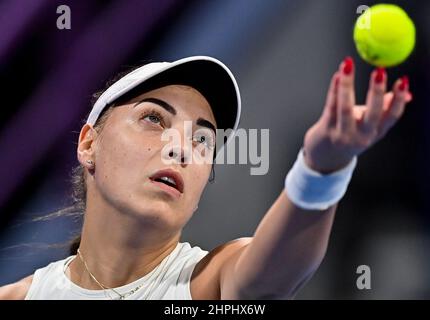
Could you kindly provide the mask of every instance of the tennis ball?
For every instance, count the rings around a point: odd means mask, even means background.
[[[381,67],[389,67],[397,65],[401,63],[409,56],[413,49],[415,44],[415,27],[413,22],[404,10],[397,5],[389,4],[378,4],[369,8],[362,14],[358,18],[355,24],[353,35],[357,50],[359,54],[364,60],[373,65]]]

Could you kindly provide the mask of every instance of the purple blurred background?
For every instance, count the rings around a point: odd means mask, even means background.
[[[0,285],[16,281],[52,261],[65,257],[67,253],[64,248],[47,248],[43,245],[65,243],[81,225],[72,218],[60,218],[39,222],[32,220],[68,205],[70,201],[69,171],[76,165],[76,143],[82,123],[89,111],[91,94],[102,88],[107,79],[128,66],[154,61],[170,61],[190,55],[211,55],[226,63],[236,76],[242,93],[243,107],[241,128],[270,128],[270,171],[264,176],[249,176],[249,165],[216,165],[216,183],[208,185],[198,210],[184,231],[182,240],[209,250],[222,243],[243,236],[251,236],[266,211],[282,189],[284,177],[295,159],[306,129],[316,121],[321,112],[330,77],[345,56],[353,55],[357,66],[356,90],[358,102],[363,104],[371,67],[358,58],[352,40],[352,31],[358,5],[371,5],[376,2],[331,0],[325,1],[271,0],[149,0],[107,1],[3,0],[0,4],[0,81],[2,96],[0,124]],[[430,3],[422,1],[394,1],[402,6],[415,21],[417,29],[417,47],[407,62],[388,71],[390,86],[401,74],[409,75],[414,98],[401,121],[384,139],[362,155],[347,194],[340,204],[327,256],[318,272],[297,297],[305,299],[389,299],[430,298],[430,230],[428,193],[430,136],[428,129],[429,118],[430,26]],[[372,269],[372,289],[359,291],[356,286],[356,268],[364,263]],[[59,5],[68,5],[71,10],[71,30],[59,30],[56,25]]]

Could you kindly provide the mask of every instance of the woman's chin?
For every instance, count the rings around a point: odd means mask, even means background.
[[[164,228],[168,227],[172,227],[178,223],[178,210],[174,210],[171,205],[162,200],[152,199],[154,200],[146,201],[142,202],[142,205],[135,207],[132,211],[136,215],[138,219],[144,223],[149,223],[152,225],[158,225]]]

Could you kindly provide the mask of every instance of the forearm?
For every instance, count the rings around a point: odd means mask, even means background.
[[[312,211],[299,208],[290,201],[283,190],[279,196],[260,223],[249,246],[242,253],[235,265],[236,281],[239,289],[248,295],[256,297],[288,297],[294,294],[295,289],[317,269],[325,254],[336,209],[336,204],[323,211]]]
[[[324,109],[319,119],[306,133],[303,150],[286,179],[286,187],[267,213],[259,225],[250,244],[228,264],[224,278],[234,282],[229,291],[231,295],[246,298],[289,298],[308,279],[320,264],[325,254],[337,204],[345,193],[356,163],[357,157],[375,143],[385,136],[387,132],[402,116],[407,102],[411,101],[408,82],[405,77],[396,81],[392,92],[385,94],[387,78],[383,68],[372,72],[365,106],[355,105],[354,80],[354,65],[352,59],[348,57],[339,65],[339,69],[333,75],[328,92]],[[303,160],[306,153],[307,163]]]

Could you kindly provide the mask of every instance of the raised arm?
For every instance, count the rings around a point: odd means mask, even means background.
[[[282,190],[279,196],[261,221],[250,243],[226,261],[221,268],[221,299],[285,299],[292,298],[300,287],[312,276],[319,266],[325,255],[337,205],[335,202],[327,208],[311,210],[301,207],[288,196],[289,190]],[[411,100],[406,76],[396,81],[392,92],[386,93],[386,73],[382,68],[372,72],[365,106],[355,106],[354,79],[354,66],[351,58],[347,58],[340,64],[339,69],[333,76],[328,92],[325,106],[320,118],[306,133],[303,146],[304,162],[308,168],[324,176],[335,174],[346,167],[351,167],[352,160],[384,136],[402,115],[406,104]]]

